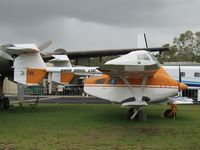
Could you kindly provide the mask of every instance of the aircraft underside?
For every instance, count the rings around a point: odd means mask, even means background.
[[[117,102],[121,102],[132,97],[137,98],[144,96],[149,98],[150,100],[150,102],[155,102],[167,99],[170,95],[171,96],[177,95],[177,91],[178,91],[177,87],[160,87],[152,86],[144,89],[144,92],[142,92],[141,87],[137,86],[138,87],[132,87],[132,90],[129,90],[128,87],[124,86],[112,86],[106,85],[108,86],[89,85],[85,85],[84,87],[84,91],[87,93],[96,97],[108,100]],[[141,100],[140,98],[139,100]]]

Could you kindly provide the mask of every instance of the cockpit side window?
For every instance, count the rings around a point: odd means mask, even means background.
[[[98,84],[103,84],[105,80],[106,79],[98,79],[98,81],[97,79],[95,83]]]
[[[147,54],[141,54],[137,56],[137,59],[140,60],[150,60],[150,59]]]
[[[148,53],[149,55],[153,61],[157,62],[158,66],[162,66],[161,65],[154,55],[152,55],[149,51]]]

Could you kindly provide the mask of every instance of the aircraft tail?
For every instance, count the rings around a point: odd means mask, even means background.
[[[54,58],[49,61],[49,62],[53,64],[54,67],[72,67],[72,65],[67,55],[52,55]]]
[[[72,67],[72,65],[67,55],[52,55],[54,58],[48,62],[52,63],[54,67]],[[73,79],[74,75],[73,73],[66,73],[61,71],[61,72],[58,73],[54,72],[52,74],[52,81],[59,83],[63,83],[64,84],[68,83]]]
[[[22,48],[18,47],[14,47],[16,48],[12,50],[16,50],[21,53],[15,58],[13,67],[14,69],[14,81],[15,81],[22,84],[34,85],[38,85],[42,79],[43,79],[46,74],[46,65],[43,60],[38,49],[36,45],[35,45],[31,47]],[[23,50],[26,49],[25,51]]]

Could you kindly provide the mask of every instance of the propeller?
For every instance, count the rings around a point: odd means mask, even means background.
[[[44,50],[52,44],[52,41],[47,41],[38,46],[38,48],[41,52],[42,51]]]
[[[180,83],[182,82],[181,69],[180,64],[179,66],[179,77],[178,90],[178,95],[181,96],[181,94]]]
[[[15,53],[12,54],[11,52],[7,51],[8,49],[15,50],[19,50],[21,47],[22,49],[27,47],[21,46],[24,44],[14,44],[16,45],[10,44],[3,44],[5,45],[0,45],[0,57],[5,58],[3,59],[12,60],[13,62],[14,58],[11,56],[15,54]],[[41,51],[39,52],[43,55],[45,55],[42,51],[44,50],[52,44],[52,41],[47,41],[42,44],[38,46],[35,46]],[[30,47],[30,43],[29,45],[28,49]],[[26,45],[28,45],[27,43]]]
[[[181,83],[182,82],[181,69],[180,64],[179,66],[179,82]]]

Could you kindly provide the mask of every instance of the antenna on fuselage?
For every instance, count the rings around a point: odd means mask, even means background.
[[[144,32],[144,38],[146,46],[147,49],[148,47],[146,35]]]

